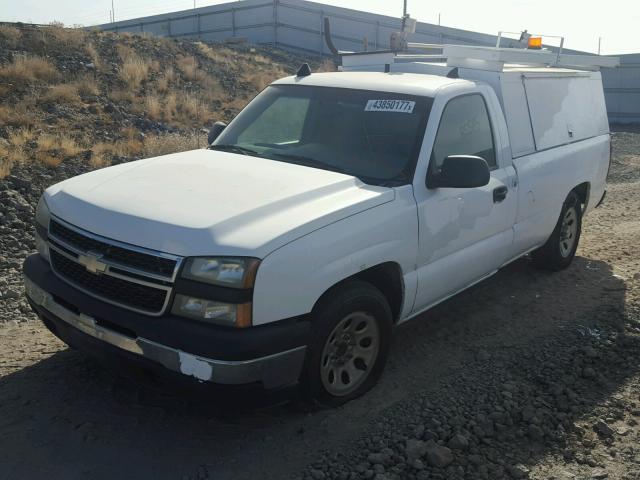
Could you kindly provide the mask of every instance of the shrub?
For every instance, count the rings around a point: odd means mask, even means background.
[[[178,67],[182,73],[184,78],[189,81],[196,81],[204,76],[198,67],[197,60],[192,56],[181,56],[176,59],[176,63]]]
[[[198,148],[198,142],[200,146],[206,146],[206,136],[202,135],[198,136],[194,134],[190,135],[170,134],[165,135],[150,136],[145,139],[144,144],[144,155],[148,157],[156,156],[185,151],[192,150]]]
[[[76,155],[82,151],[73,139],[65,135],[42,134],[38,139],[37,144],[36,159],[43,164],[50,166],[57,166],[66,158]]]
[[[143,81],[147,80],[149,73],[149,63],[137,55],[134,54],[124,60],[122,67],[120,71],[120,76],[131,89],[137,90]]]
[[[10,48],[15,48],[19,43],[22,34],[20,30],[14,27],[7,25],[0,25],[0,40],[4,43]]]
[[[158,97],[154,95],[148,95],[145,99],[145,110],[149,118],[156,121],[161,119],[162,115],[162,106],[160,101]]]
[[[55,40],[64,46],[76,49],[82,49],[86,48],[87,38],[87,33],[84,29],[78,28],[65,28],[63,24],[58,22],[52,22],[49,27],[43,27],[43,31],[49,33]]]
[[[88,74],[79,78],[75,83],[76,88],[78,93],[82,96],[96,96],[100,94],[100,90],[94,77]]]
[[[72,84],[58,84],[50,87],[43,97],[44,102],[49,103],[57,103],[73,105],[77,105],[82,102],[78,93],[78,88]]]
[[[35,56],[16,56],[11,63],[0,67],[0,77],[10,81],[15,81],[32,82],[36,80],[51,81],[57,77],[57,71],[54,65],[47,59]]]

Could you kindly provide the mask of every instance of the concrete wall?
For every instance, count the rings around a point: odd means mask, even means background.
[[[148,32],[160,36],[200,39],[206,41],[224,41],[234,37],[246,37],[249,42],[271,44],[281,48],[324,54],[330,53],[323,40],[323,18],[328,17],[331,23],[332,37],[338,49],[357,51],[362,50],[365,37],[371,50],[388,48],[391,33],[401,29],[401,21],[396,18],[302,0],[245,0],[100,25],[106,31]],[[622,56],[623,68],[603,71],[605,94],[611,122],[640,122],[640,54]],[[428,43],[445,43],[495,46],[496,36],[419,22],[415,34],[410,36],[410,41]],[[506,39],[501,45],[508,46],[515,43]]]
[[[640,123],[640,54],[631,54],[629,55],[620,55],[621,67],[614,69],[605,69],[602,71],[605,94],[605,98],[611,123]]]

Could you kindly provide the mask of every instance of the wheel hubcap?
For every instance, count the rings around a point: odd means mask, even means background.
[[[575,244],[577,235],[577,212],[575,208],[571,207],[566,212],[562,222],[560,234],[560,252],[563,257],[568,257],[571,253]]]
[[[374,317],[370,314],[365,312],[353,312],[342,319],[331,332],[323,349],[320,367],[323,386],[329,393],[335,396],[342,396],[350,394],[355,390],[365,381],[374,365],[378,354],[380,341],[379,329]]]

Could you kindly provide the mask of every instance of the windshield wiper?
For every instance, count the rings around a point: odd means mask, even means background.
[[[226,151],[234,153],[237,153],[245,155],[257,156],[258,152],[254,150],[244,147],[236,145],[226,144],[222,144],[218,145],[211,145],[208,149],[215,150]]]
[[[345,173],[341,167],[336,166],[327,164],[318,160],[312,158],[299,155],[274,152],[269,152],[272,156],[286,160],[291,160],[295,163],[305,166],[314,167],[327,170],[334,171],[340,173]]]

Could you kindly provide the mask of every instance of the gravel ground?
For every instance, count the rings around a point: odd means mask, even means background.
[[[121,378],[60,343],[40,325],[24,303],[19,271],[24,256],[33,249],[31,220],[38,195],[46,185],[86,170],[81,162],[68,162],[54,170],[29,165],[14,170],[12,176],[0,182],[0,323],[0,465],[0,478],[136,478],[251,479],[255,478],[354,479],[640,479],[640,254],[640,132],[620,131],[614,136],[614,155],[606,204],[585,219],[580,249],[572,268],[554,275],[536,270],[523,258],[483,283],[451,299],[398,330],[389,363],[379,385],[364,397],[337,409],[307,412],[295,405],[236,411],[208,396],[200,397],[174,389],[155,390]]]

